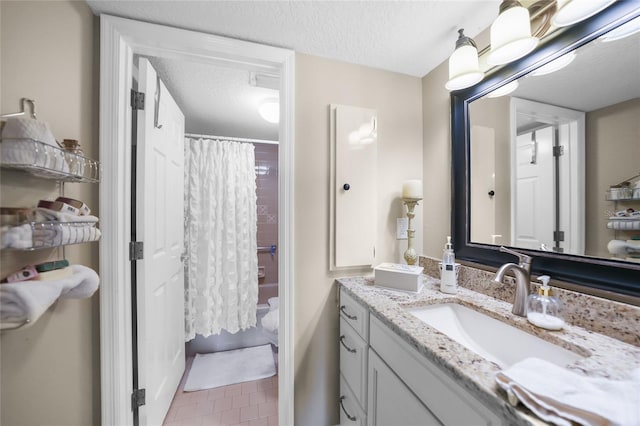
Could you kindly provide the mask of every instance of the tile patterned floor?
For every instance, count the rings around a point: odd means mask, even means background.
[[[242,426],[278,426],[278,376],[269,378],[206,390],[191,392],[184,392],[183,389],[193,358],[189,358],[187,362],[187,366],[183,377],[164,422],[164,426],[229,426],[233,425]]]

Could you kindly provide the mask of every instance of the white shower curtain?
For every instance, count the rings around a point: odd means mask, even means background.
[[[257,231],[255,157],[253,144],[216,140],[186,138],[185,151],[185,244],[187,253],[185,271],[185,313],[186,341],[193,339],[197,333],[206,336],[219,333],[223,329],[233,333],[256,325],[256,307],[258,298]]]

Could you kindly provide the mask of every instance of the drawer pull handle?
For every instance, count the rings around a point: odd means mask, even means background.
[[[353,320],[357,320],[357,316],[348,314],[345,310],[346,305],[342,305],[340,308],[340,310],[348,319]]]
[[[343,346],[344,346],[346,350],[352,353],[356,353],[356,349],[349,348],[344,342],[345,335],[341,335],[340,337],[340,341]]]
[[[349,420],[353,422],[357,420],[357,418],[356,417],[349,414],[346,410],[344,406],[343,401],[346,397],[345,396],[341,396],[340,399],[340,405],[343,411]]]

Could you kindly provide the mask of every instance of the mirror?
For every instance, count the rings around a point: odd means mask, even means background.
[[[640,173],[640,39],[640,33],[614,41],[606,41],[607,33],[640,14],[639,10],[616,4],[595,17],[568,29],[551,35],[530,55],[493,73],[483,82],[467,90],[452,93],[452,125],[454,172],[453,232],[459,258],[495,265],[515,260],[496,251],[501,244],[530,252],[534,258],[533,273],[547,273],[558,279],[637,296],[640,285],[633,277],[640,268],[640,240],[636,250],[634,238],[640,238],[640,216],[631,216],[640,209],[640,182],[637,193],[633,192]],[[617,196],[615,186],[628,181],[630,196]],[[566,60],[569,64],[565,68],[544,74],[548,67]],[[507,94],[498,94],[513,85],[516,89]]]

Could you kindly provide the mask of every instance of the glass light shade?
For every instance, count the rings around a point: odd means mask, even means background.
[[[519,81],[515,80],[503,86],[502,86],[490,93],[485,97],[490,98],[495,98],[499,97],[504,96],[511,93],[517,89],[519,85]]]
[[[266,99],[260,103],[258,107],[258,111],[261,117],[266,121],[274,124],[279,122],[279,103],[277,99]]]
[[[457,48],[449,58],[449,79],[445,85],[447,90],[458,90],[472,86],[482,80],[484,73],[479,68],[478,53],[476,48],[471,45],[465,45]]]
[[[557,0],[557,10],[552,19],[552,24],[557,27],[562,27],[574,24],[586,19],[596,14],[604,9],[614,2],[616,0]]]
[[[492,24],[490,32],[491,42],[491,50],[486,61],[491,65],[499,65],[511,62],[524,56],[533,50],[537,45],[539,40],[531,35],[531,28],[529,11],[525,8],[521,6],[514,6],[501,13]]]
[[[601,41],[607,42],[619,40],[632,35],[636,33],[640,32],[640,16],[631,20],[619,27],[607,33],[600,37]]]
[[[575,59],[576,55],[575,51],[572,51],[556,59],[533,71],[528,75],[533,76],[540,76],[549,74],[559,70],[567,66]]]

